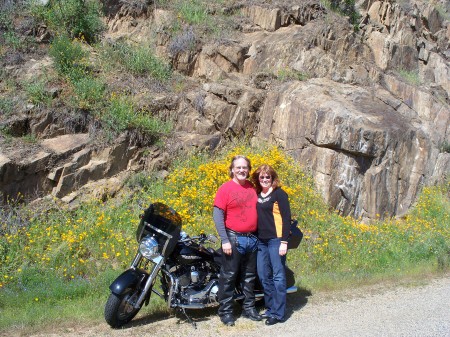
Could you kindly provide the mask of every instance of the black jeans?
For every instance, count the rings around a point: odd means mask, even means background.
[[[244,296],[243,306],[243,310],[249,310],[255,307],[255,300],[254,289],[256,276],[257,245],[258,241],[256,237],[252,235],[248,236],[242,236],[233,232],[227,231],[228,236],[232,247],[232,255],[222,254],[222,262],[219,279],[219,302],[220,304],[218,312],[220,317],[229,314],[233,314],[233,305],[234,301],[233,296],[238,281]]]

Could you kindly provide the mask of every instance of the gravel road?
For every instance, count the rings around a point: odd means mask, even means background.
[[[178,336],[187,337],[220,336],[225,337],[240,336],[251,337],[276,336],[291,337],[306,336],[356,336],[360,337],[371,336],[450,336],[450,273],[436,279],[372,285],[349,290],[315,294],[301,291],[288,297],[288,320],[284,323],[266,327],[263,322],[254,322],[240,317],[234,327],[226,327],[221,324],[216,315],[216,309],[196,310],[190,312],[197,324],[196,329],[179,314],[168,317],[164,315],[143,315],[137,318],[125,329],[113,330],[104,323],[94,326],[65,327],[63,331],[36,334],[33,336],[87,336],[91,337],[108,336]]]

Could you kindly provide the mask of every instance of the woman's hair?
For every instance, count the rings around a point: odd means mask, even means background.
[[[266,174],[271,176],[272,180],[272,186],[273,190],[274,190],[282,185],[279,179],[278,175],[274,169],[269,165],[265,164],[264,164],[260,166],[252,173],[252,181],[255,187],[258,194],[262,191],[262,188],[259,181],[259,176],[261,173]]]
[[[229,167],[229,177],[231,178],[235,177],[234,176],[232,169],[234,168],[234,162],[239,159],[243,159],[247,162],[248,170],[247,175],[247,179],[250,175],[251,169],[251,165],[250,160],[246,157],[242,155],[237,155],[232,158],[231,163]]]

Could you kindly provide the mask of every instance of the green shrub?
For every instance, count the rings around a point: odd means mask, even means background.
[[[296,80],[300,81],[304,81],[308,79],[308,75],[294,69],[289,68],[285,67],[286,68],[279,68],[276,75],[279,80],[282,81]]]
[[[122,95],[117,95],[113,93],[108,105],[104,111],[101,116],[102,121],[105,126],[106,124],[108,128],[118,133],[122,132],[132,125],[129,125],[134,114],[134,106],[132,100],[128,96]]]
[[[101,54],[104,61],[110,68],[116,65],[120,65],[130,72],[135,75],[148,75],[158,80],[164,81],[171,77],[171,72],[170,67],[157,57],[154,54],[153,50],[148,46],[143,45],[135,46],[125,43],[116,42],[116,44],[103,47]]]
[[[171,129],[171,125],[156,118],[148,114],[144,111],[135,111],[135,108],[131,98],[125,95],[119,95],[113,94],[108,105],[101,114],[101,118],[102,122],[108,129],[112,130],[116,133],[131,129],[136,129],[145,134],[158,137],[161,134],[167,134]]]
[[[33,134],[27,134],[23,136],[22,135],[22,139],[25,143],[32,144],[37,144],[38,140],[36,136]]]
[[[132,190],[137,190],[142,191],[150,189],[153,184],[155,184],[156,180],[152,175],[152,172],[145,171],[141,171],[134,174],[129,177],[126,181],[126,186]]]
[[[416,70],[407,70],[402,68],[402,69],[399,70],[399,74],[407,83],[415,86],[419,86],[421,83],[421,82],[418,71]]]
[[[37,105],[38,104],[42,104],[45,106],[49,106],[51,102],[52,98],[50,93],[46,88],[46,80],[40,79],[35,81],[31,82],[24,83],[24,88],[28,96],[28,100],[32,103]]]
[[[23,5],[19,3],[12,3],[4,8],[0,4],[0,35],[2,38],[2,42],[4,42],[4,46],[12,49],[15,51],[21,51],[25,50],[32,40],[31,38],[27,37],[20,36],[16,31],[14,24],[14,13],[20,12],[25,10]]]
[[[13,111],[14,104],[11,98],[7,97],[0,97],[0,116],[2,116],[2,115],[7,117],[11,115]]]
[[[198,25],[202,24],[206,22],[208,18],[207,8],[203,2],[199,0],[191,0],[185,1],[176,1],[175,4],[178,17],[186,23],[191,24]]]
[[[87,69],[86,63],[87,53],[82,49],[81,45],[77,41],[73,41],[65,35],[63,35],[54,39],[51,44],[49,51],[50,56],[53,58],[56,69],[60,75],[68,77],[73,80],[79,79],[85,76]]]
[[[105,84],[101,80],[97,79],[90,75],[86,75],[85,77],[76,78],[72,82],[73,89],[72,104],[78,108],[90,110],[96,108],[102,107],[105,90]]]
[[[34,15],[45,22],[50,29],[58,35],[67,35],[71,38],[79,38],[89,43],[93,43],[104,28],[100,16],[101,13],[100,2],[92,0],[51,0],[49,6],[43,6],[36,3],[32,6],[32,11]]]
[[[4,31],[3,35],[5,42],[6,45],[10,47],[14,50],[17,50],[22,49],[23,44],[20,38],[14,31],[10,30],[9,30],[5,32]]]

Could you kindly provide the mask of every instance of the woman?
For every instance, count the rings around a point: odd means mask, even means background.
[[[267,165],[262,165],[251,175],[258,195],[257,211],[258,219],[258,237],[259,241],[257,259],[257,272],[263,287],[266,312],[263,316],[267,317],[265,325],[271,325],[285,321],[286,301],[286,282],[285,267],[287,248],[287,240],[289,235],[291,215],[290,207],[287,193],[280,188],[280,182],[277,174],[271,166]]]

